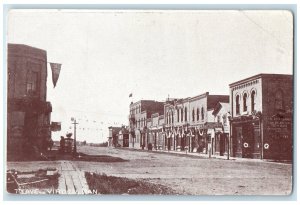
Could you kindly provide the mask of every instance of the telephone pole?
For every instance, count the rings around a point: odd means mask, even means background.
[[[77,123],[75,118],[71,118],[71,122],[72,121],[74,122],[72,123],[74,126],[74,145],[73,154],[75,157],[77,153],[77,149],[76,136],[76,125],[80,123]]]

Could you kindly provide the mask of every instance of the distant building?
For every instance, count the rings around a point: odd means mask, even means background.
[[[133,103],[130,104],[129,125],[129,147],[136,148],[145,148],[145,146],[147,146],[146,138],[147,128],[147,120],[149,117],[150,119],[152,114],[156,113],[163,114],[163,102],[159,102],[151,100],[143,100]]]
[[[7,66],[8,75],[7,118],[7,154],[8,159],[16,159],[28,156],[32,152],[35,150],[42,151],[46,149],[45,145],[45,141],[51,139],[50,122],[50,115],[52,111],[51,103],[46,101],[47,87],[46,88],[47,74],[47,54],[45,50],[19,44],[8,44],[8,57]]]
[[[293,127],[292,117],[293,115],[293,75],[269,74],[259,74],[236,82],[229,85],[230,89],[230,101],[232,117],[231,122],[231,145],[231,156],[247,158],[276,159],[292,159]]]
[[[129,134],[128,127],[122,126],[120,131],[119,132],[117,136],[118,136],[118,145],[120,145],[122,147],[129,147]]]
[[[120,131],[123,128],[121,127],[114,127],[110,126],[109,128],[108,126],[109,132],[108,143],[108,147],[117,147],[119,142],[118,139],[118,135]]]

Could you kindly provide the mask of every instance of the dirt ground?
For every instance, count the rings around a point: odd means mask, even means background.
[[[180,156],[169,154],[164,154],[153,152],[145,152],[122,149],[118,149],[98,147],[80,146],[77,151],[92,155],[107,155],[122,158],[129,161],[119,162],[98,162],[72,161],[76,166],[83,171],[104,174],[111,176],[131,178],[159,184],[170,187],[180,194],[189,195],[287,195],[291,193],[292,189],[292,165],[259,161],[243,160],[239,161],[235,160],[211,159],[198,157]],[[14,169],[22,171],[28,171],[46,168],[51,168],[59,166],[60,161],[40,161],[36,162],[8,162],[7,169]]]
[[[80,151],[87,154],[99,155],[103,154],[122,158],[130,161],[127,162],[104,163],[92,162],[84,162],[80,161],[76,162],[78,167],[83,170],[98,173],[105,173],[106,175],[124,177],[136,179],[142,179],[150,182],[157,183],[171,187],[181,194],[194,195],[287,195],[291,193],[292,189],[292,165],[266,162],[242,161],[225,160],[219,159],[198,158],[185,156],[179,156],[168,154],[164,154],[153,152],[145,152],[107,148],[95,147],[86,147],[79,147]]]

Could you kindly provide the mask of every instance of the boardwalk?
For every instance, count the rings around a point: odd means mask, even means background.
[[[76,165],[70,161],[62,161],[60,167],[59,171],[60,175],[59,182],[58,191],[59,189],[60,194],[90,194],[91,192],[88,187],[84,174],[84,172],[78,169]]]

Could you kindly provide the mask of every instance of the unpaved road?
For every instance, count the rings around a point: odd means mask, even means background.
[[[116,157],[120,157],[127,160],[126,162],[114,162],[110,163],[104,162],[96,162],[72,161],[80,170],[98,173],[105,173],[106,175],[124,177],[135,179],[139,179],[154,183],[158,183],[172,188],[180,194],[197,195],[287,195],[291,193],[292,189],[292,165],[266,162],[244,161],[235,161],[231,160],[199,158],[184,156],[178,156],[170,154],[164,154],[153,152],[146,152],[118,149],[85,146],[77,148],[81,152],[92,155],[108,155]],[[8,162],[7,166],[8,170],[13,168],[20,171],[25,171],[36,170],[40,168],[51,168],[60,166],[61,161],[47,161],[43,162]]]
[[[171,187],[181,194],[204,195],[287,195],[291,193],[292,189],[292,165],[266,162],[242,161],[236,161],[230,160],[199,158],[157,153],[155,152],[146,152],[118,149],[94,147],[79,147],[80,152],[93,155],[107,155],[119,157],[130,161],[126,162],[111,163],[89,162],[76,162],[79,168],[83,170],[115,176],[143,179],[150,182],[157,183]]]

